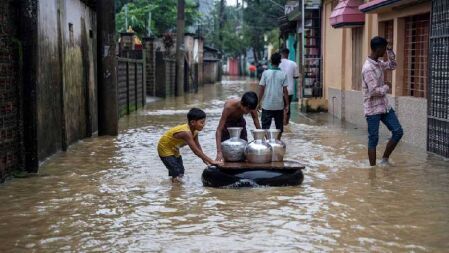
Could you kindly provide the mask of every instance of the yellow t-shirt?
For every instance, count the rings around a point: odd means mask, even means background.
[[[190,128],[189,128],[188,124],[183,124],[174,127],[170,129],[166,132],[163,135],[160,139],[157,147],[158,153],[160,157],[164,157],[173,156],[179,157],[180,156],[179,149],[187,144],[185,142],[183,139],[179,139],[174,137],[174,134],[181,132],[190,132]],[[196,130],[193,137],[197,136],[198,132]]]

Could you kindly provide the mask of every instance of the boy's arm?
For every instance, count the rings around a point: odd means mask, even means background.
[[[264,94],[265,90],[265,86],[263,85],[259,85],[259,104],[257,108],[257,110],[261,110],[262,101]]]
[[[265,70],[262,74],[261,81],[260,79],[259,86],[259,93],[258,95],[259,103],[257,107],[257,110],[260,111],[261,109],[262,102],[264,94],[266,82],[266,72]]]
[[[284,86],[283,89],[283,93],[284,101],[285,101],[287,102],[285,103],[284,104],[284,110],[287,111],[289,110],[289,103],[287,101],[289,101],[288,98],[288,90],[286,86]]]
[[[202,152],[203,152],[201,144],[199,143],[199,139],[197,134],[194,139],[195,143]]]
[[[258,129],[262,128],[261,127],[258,116],[257,110],[251,110],[251,112],[250,112],[256,128]]]
[[[176,138],[183,139],[193,152],[196,155],[202,159],[204,163],[208,164],[217,164],[217,162],[211,159],[203,153],[201,149],[199,148],[195,142],[195,141],[191,132],[182,131],[173,135]]]
[[[226,121],[230,113],[230,108],[225,104],[219,123],[217,127],[216,134],[216,145],[217,153],[216,160],[218,161],[222,161],[223,159],[222,151],[221,148],[222,132],[225,126]]]
[[[285,74],[285,78],[284,78],[282,83],[283,91],[284,110],[287,112],[289,109],[289,105],[288,100],[289,102],[288,95],[288,86],[287,77]]]

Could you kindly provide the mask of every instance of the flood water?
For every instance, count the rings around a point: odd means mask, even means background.
[[[0,186],[0,252],[252,252],[449,252],[449,162],[402,143],[392,155],[393,167],[369,167],[366,157],[366,132],[324,114],[305,115],[294,112],[293,121],[286,129],[283,139],[287,145],[287,159],[299,160],[306,165],[304,182],[301,186],[274,188],[218,189],[202,187],[201,174],[205,166],[187,147],[181,150],[186,170],[186,178],[184,185],[172,185],[165,168],[157,156],[156,147],[159,137],[169,128],[186,121],[186,113],[190,107],[204,108],[208,116],[206,128],[199,135],[205,153],[215,158],[215,131],[225,99],[256,87],[253,81],[226,80],[221,84],[207,86],[195,94],[182,98],[151,101],[145,109],[120,120],[120,134],[116,137],[101,137],[88,139],[74,145],[67,152],[57,154],[43,163],[39,176],[23,179],[13,179]],[[379,157],[387,139],[385,135],[381,140]],[[254,126],[248,117],[249,128]]]

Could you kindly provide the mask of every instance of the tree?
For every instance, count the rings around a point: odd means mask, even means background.
[[[285,14],[282,7],[288,1],[284,0],[247,0],[247,6],[244,10],[245,32],[248,41],[252,48],[254,48],[256,60],[261,58],[261,53],[263,52],[265,43],[264,38],[265,34],[272,35],[268,38],[275,41],[272,36],[276,34],[272,32],[274,29],[278,29],[278,19]]]
[[[125,5],[127,2],[128,10],[128,23],[139,36],[145,35],[148,21],[148,15],[151,11],[152,15],[151,30],[157,35],[161,36],[164,32],[176,29],[177,0],[154,0],[150,1],[146,0],[135,0],[131,1],[127,0],[116,0],[116,3],[121,7],[116,14],[116,29],[119,33],[125,31],[126,16]],[[193,0],[186,0],[185,10],[186,20],[186,26],[192,25],[199,16],[197,6]]]
[[[221,49],[225,55],[236,56],[245,53],[247,48],[254,48],[256,60],[260,59],[265,46],[264,35],[268,35],[268,42],[271,42],[275,47],[279,48],[279,37],[278,18],[284,15],[283,7],[285,4],[286,0],[246,0],[243,6],[241,0],[239,7],[230,6],[226,6],[220,16],[220,10],[221,6],[221,0],[215,2],[215,7],[212,15],[213,19],[209,22],[215,24],[213,30],[206,33],[206,42],[216,47]],[[223,21],[222,26],[219,25],[221,20]]]
[[[212,20],[210,22],[215,24],[214,29],[212,30],[208,30],[205,35],[207,43],[223,51],[224,54],[228,56],[237,56],[243,54],[249,46],[247,38],[243,32],[243,21],[241,18],[241,9],[233,6],[226,6],[223,8],[221,1],[217,1],[212,16]]]
[[[116,13],[120,12],[120,11],[124,5],[130,2],[132,2],[132,0],[115,0],[115,11]]]

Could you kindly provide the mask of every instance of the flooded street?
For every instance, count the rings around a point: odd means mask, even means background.
[[[255,81],[228,80],[219,85],[210,85],[186,97],[152,101],[146,108],[120,120],[121,131],[118,137],[100,137],[85,140],[72,146],[68,152],[57,154],[44,163],[37,177],[11,180],[0,186],[0,252],[135,252],[334,252],[447,252],[449,245],[449,162],[402,143],[392,155],[393,167],[369,167],[366,155],[366,131],[341,122],[325,114],[304,115],[293,112],[293,121],[286,129],[283,139],[287,145],[287,159],[299,160],[306,165],[304,184],[298,187],[231,189],[203,188],[200,175],[205,166],[187,147],[181,150],[186,170],[186,182],[182,185],[171,185],[167,171],[158,157],[156,147],[159,137],[169,128],[186,121],[186,113],[192,107],[203,108],[208,115],[207,124],[199,138],[206,154],[215,158],[215,132],[225,99],[233,95],[242,95],[246,89],[256,89]],[[379,157],[388,137],[384,136],[380,140]],[[253,127],[252,119],[247,118],[249,128]]]

